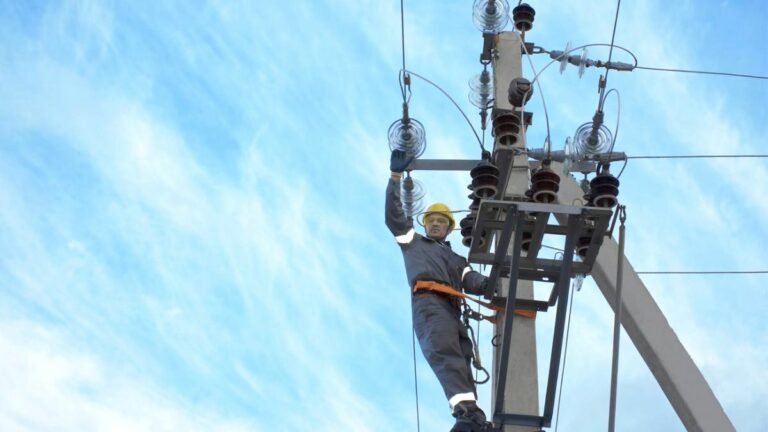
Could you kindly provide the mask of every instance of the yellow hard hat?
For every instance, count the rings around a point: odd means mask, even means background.
[[[448,231],[451,231],[455,225],[455,221],[452,215],[450,208],[446,204],[438,202],[431,205],[427,208],[422,217],[422,224],[425,224],[426,219],[429,215],[437,213],[442,215],[448,218],[449,224]]]

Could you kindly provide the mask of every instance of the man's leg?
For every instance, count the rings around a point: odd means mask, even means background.
[[[444,298],[433,295],[422,295],[414,298],[413,309],[413,320],[415,330],[422,352],[436,375],[453,410],[460,401],[476,401],[475,387],[470,367],[471,343],[466,336],[466,331],[458,318],[458,311]]]

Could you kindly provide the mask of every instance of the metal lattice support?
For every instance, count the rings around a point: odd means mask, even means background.
[[[485,297],[497,303],[504,303],[507,310],[501,344],[501,365],[507,365],[510,357],[512,326],[511,312],[517,308],[525,308],[544,311],[551,306],[557,306],[543,416],[503,413],[505,386],[508,368],[500,367],[497,382],[493,418],[494,424],[545,427],[550,426],[554,410],[554,404],[561,357],[570,279],[573,273],[589,273],[592,267],[609,224],[612,212],[608,209],[522,202],[498,201],[486,200],[480,204],[474,233],[486,232],[486,241],[481,244],[476,233],[469,252],[469,262],[492,265],[487,291]],[[519,280],[544,281],[555,283],[548,301],[522,301],[517,298],[517,284]],[[546,234],[564,236],[565,245],[562,260],[538,258],[543,239]],[[498,297],[497,287],[499,279],[506,272],[510,280],[507,298]],[[590,239],[583,250],[583,261],[574,261],[575,250],[579,239]],[[567,225],[552,225],[547,223],[552,215],[567,218]],[[524,241],[527,245],[527,253],[524,247]]]

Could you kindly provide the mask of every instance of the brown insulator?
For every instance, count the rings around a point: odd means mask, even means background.
[[[472,214],[476,214],[479,209],[481,200],[480,198],[476,197],[474,193],[468,195],[468,198],[472,200],[472,202],[469,207],[469,209]]]
[[[472,186],[475,197],[480,199],[491,198],[495,196],[497,192],[497,188],[499,180],[499,169],[494,165],[487,161],[482,161],[469,172],[472,178]]]
[[[508,92],[508,101],[515,107],[519,108],[524,106],[530,99],[533,93],[533,89],[530,81],[523,77],[519,77],[512,80],[509,85]]]
[[[523,231],[521,234],[521,249],[526,252],[528,252],[530,245],[532,239],[533,233],[529,231]]]
[[[462,219],[459,224],[460,228],[460,232],[462,236],[462,244],[467,247],[470,247],[472,242],[474,228],[476,219],[473,214],[469,214]],[[478,247],[483,247],[485,242],[485,232],[483,232],[480,238]]]
[[[580,237],[577,241],[576,250],[577,255],[581,257],[581,258],[585,258],[590,246],[591,242],[591,236]]]
[[[513,19],[515,27],[518,31],[525,32],[529,31],[532,27],[532,22],[533,24],[535,14],[535,10],[531,6],[526,3],[522,3],[513,9]]]
[[[550,203],[556,201],[559,188],[560,176],[549,168],[549,164],[545,161],[540,169],[533,173],[531,177],[531,184],[530,197],[534,202],[545,203]]]
[[[588,205],[590,206],[606,208],[612,208],[618,204],[617,196],[620,193],[618,188],[620,183],[618,179],[605,170],[590,181],[590,191],[588,195]]]
[[[521,128],[521,120],[518,114],[511,112],[503,112],[494,117],[493,122],[493,135],[498,143],[503,146],[511,146],[518,142]]]

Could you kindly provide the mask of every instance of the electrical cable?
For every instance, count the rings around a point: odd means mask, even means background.
[[[404,20],[404,0],[400,0],[401,14],[401,41],[402,63],[402,68],[399,74],[399,80],[404,106],[404,112],[405,114],[410,97],[410,84],[404,85],[405,77],[401,75],[404,74],[406,70],[405,55],[405,43]],[[416,410],[417,432],[420,432],[420,413],[418,387],[418,382],[415,341],[415,329],[412,322],[412,353],[413,361],[414,383]],[[406,86],[408,89],[408,93],[406,96]]]
[[[596,46],[606,46],[610,47],[612,45],[603,43],[595,43],[591,44],[587,44],[575,47],[563,52],[557,59],[553,59],[542,68],[533,80],[531,80],[532,83],[536,81],[541,73],[554,63],[559,62],[562,57],[567,55],[574,51],[579,50],[585,48]],[[634,62],[633,68],[637,66],[638,60],[634,53],[629,50],[628,49],[618,45],[613,45],[614,49],[615,47],[629,54],[633,58]],[[541,48],[541,52],[544,53],[549,54],[549,52]]]
[[[569,335],[572,316],[572,310],[575,292],[573,283],[570,288],[571,292],[568,308],[568,317],[566,327],[566,331],[563,352],[562,370],[560,376],[560,381],[558,385],[559,393],[558,392],[557,408],[555,420],[555,427],[554,432],[557,432],[559,425],[559,415],[561,404],[561,398],[563,391],[563,385],[566,369]]]
[[[405,53],[405,43],[404,20],[404,0],[401,0],[400,3],[401,27],[401,41],[402,63],[402,70],[406,70]],[[401,89],[404,103],[407,103],[405,89],[402,85],[402,80],[401,83]]]
[[[415,330],[412,323],[412,345],[413,359],[414,381],[415,390],[416,408],[417,428],[417,432],[420,432],[420,418],[419,405],[418,386],[417,369],[416,360],[415,337]]]
[[[656,155],[634,156],[627,156],[626,159],[676,159],[699,158],[768,158],[768,154],[744,154],[742,155]]]
[[[695,70],[690,70],[667,68],[662,68],[641,66],[635,65],[632,69],[638,69],[655,71],[673,72],[712,75],[738,77],[755,79],[768,80],[768,76],[753,75],[745,74],[722,72],[705,71]]]
[[[616,175],[617,180],[620,178],[626,167],[628,163],[628,158],[625,158],[622,168],[617,176]]]
[[[615,92],[617,100],[617,117],[616,126],[613,134],[613,138],[611,144],[608,154],[608,161],[610,161],[614,146],[617,139],[619,130],[621,114],[621,102],[620,95],[617,89],[613,88],[605,94],[605,100],[613,92]]]
[[[543,92],[539,81],[537,79],[536,83],[541,99],[545,117],[546,128],[547,130],[546,141],[551,152],[551,139],[549,121],[547,108]],[[528,60],[531,69],[536,77],[539,77],[535,67],[532,62],[531,55],[528,51],[522,38],[517,32],[512,32],[517,36],[521,43],[522,48]],[[524,134],[524,124],[525,100],[527,99],[527,95],[522,98],[523,102],[523,106],[521,108],[521,134]]]
[[[621,0],[617,0],[617,5],[613,27],[610,47],[609,50],[608,63],[610,63],[612,58],[612,53],[614,46],[616,32],[621,3]],[[605,99],[605,87],[610,69],[607,67],[605,75],[603,79],[600,91],[600,96],[598,108],[598,111],[602,111]]]
[[[755,270],[751,271],[639,271],[635,274],[673,274],[696,275],[721,275],[744,274],[768,274],[768,270]]]
[[[617,176],[617,180],[620,177],[627,165],[629,159],[693,159],[716,158],[768,158],[768,154],[745,154],[741,155],[656,155],[634,156],[626,156],[621,170]]]
[[[482,151],[485,152],[485,149],[483,143],[474,127],[472,123],[464,112],[452,97],[448,93],[435,83],[428,79],[412,71],[408,70],[403,70],[403,72],[413,75],[421,79],[430,84],[436,88],[448,98],[459,111],[466,121],[472,130]]]

